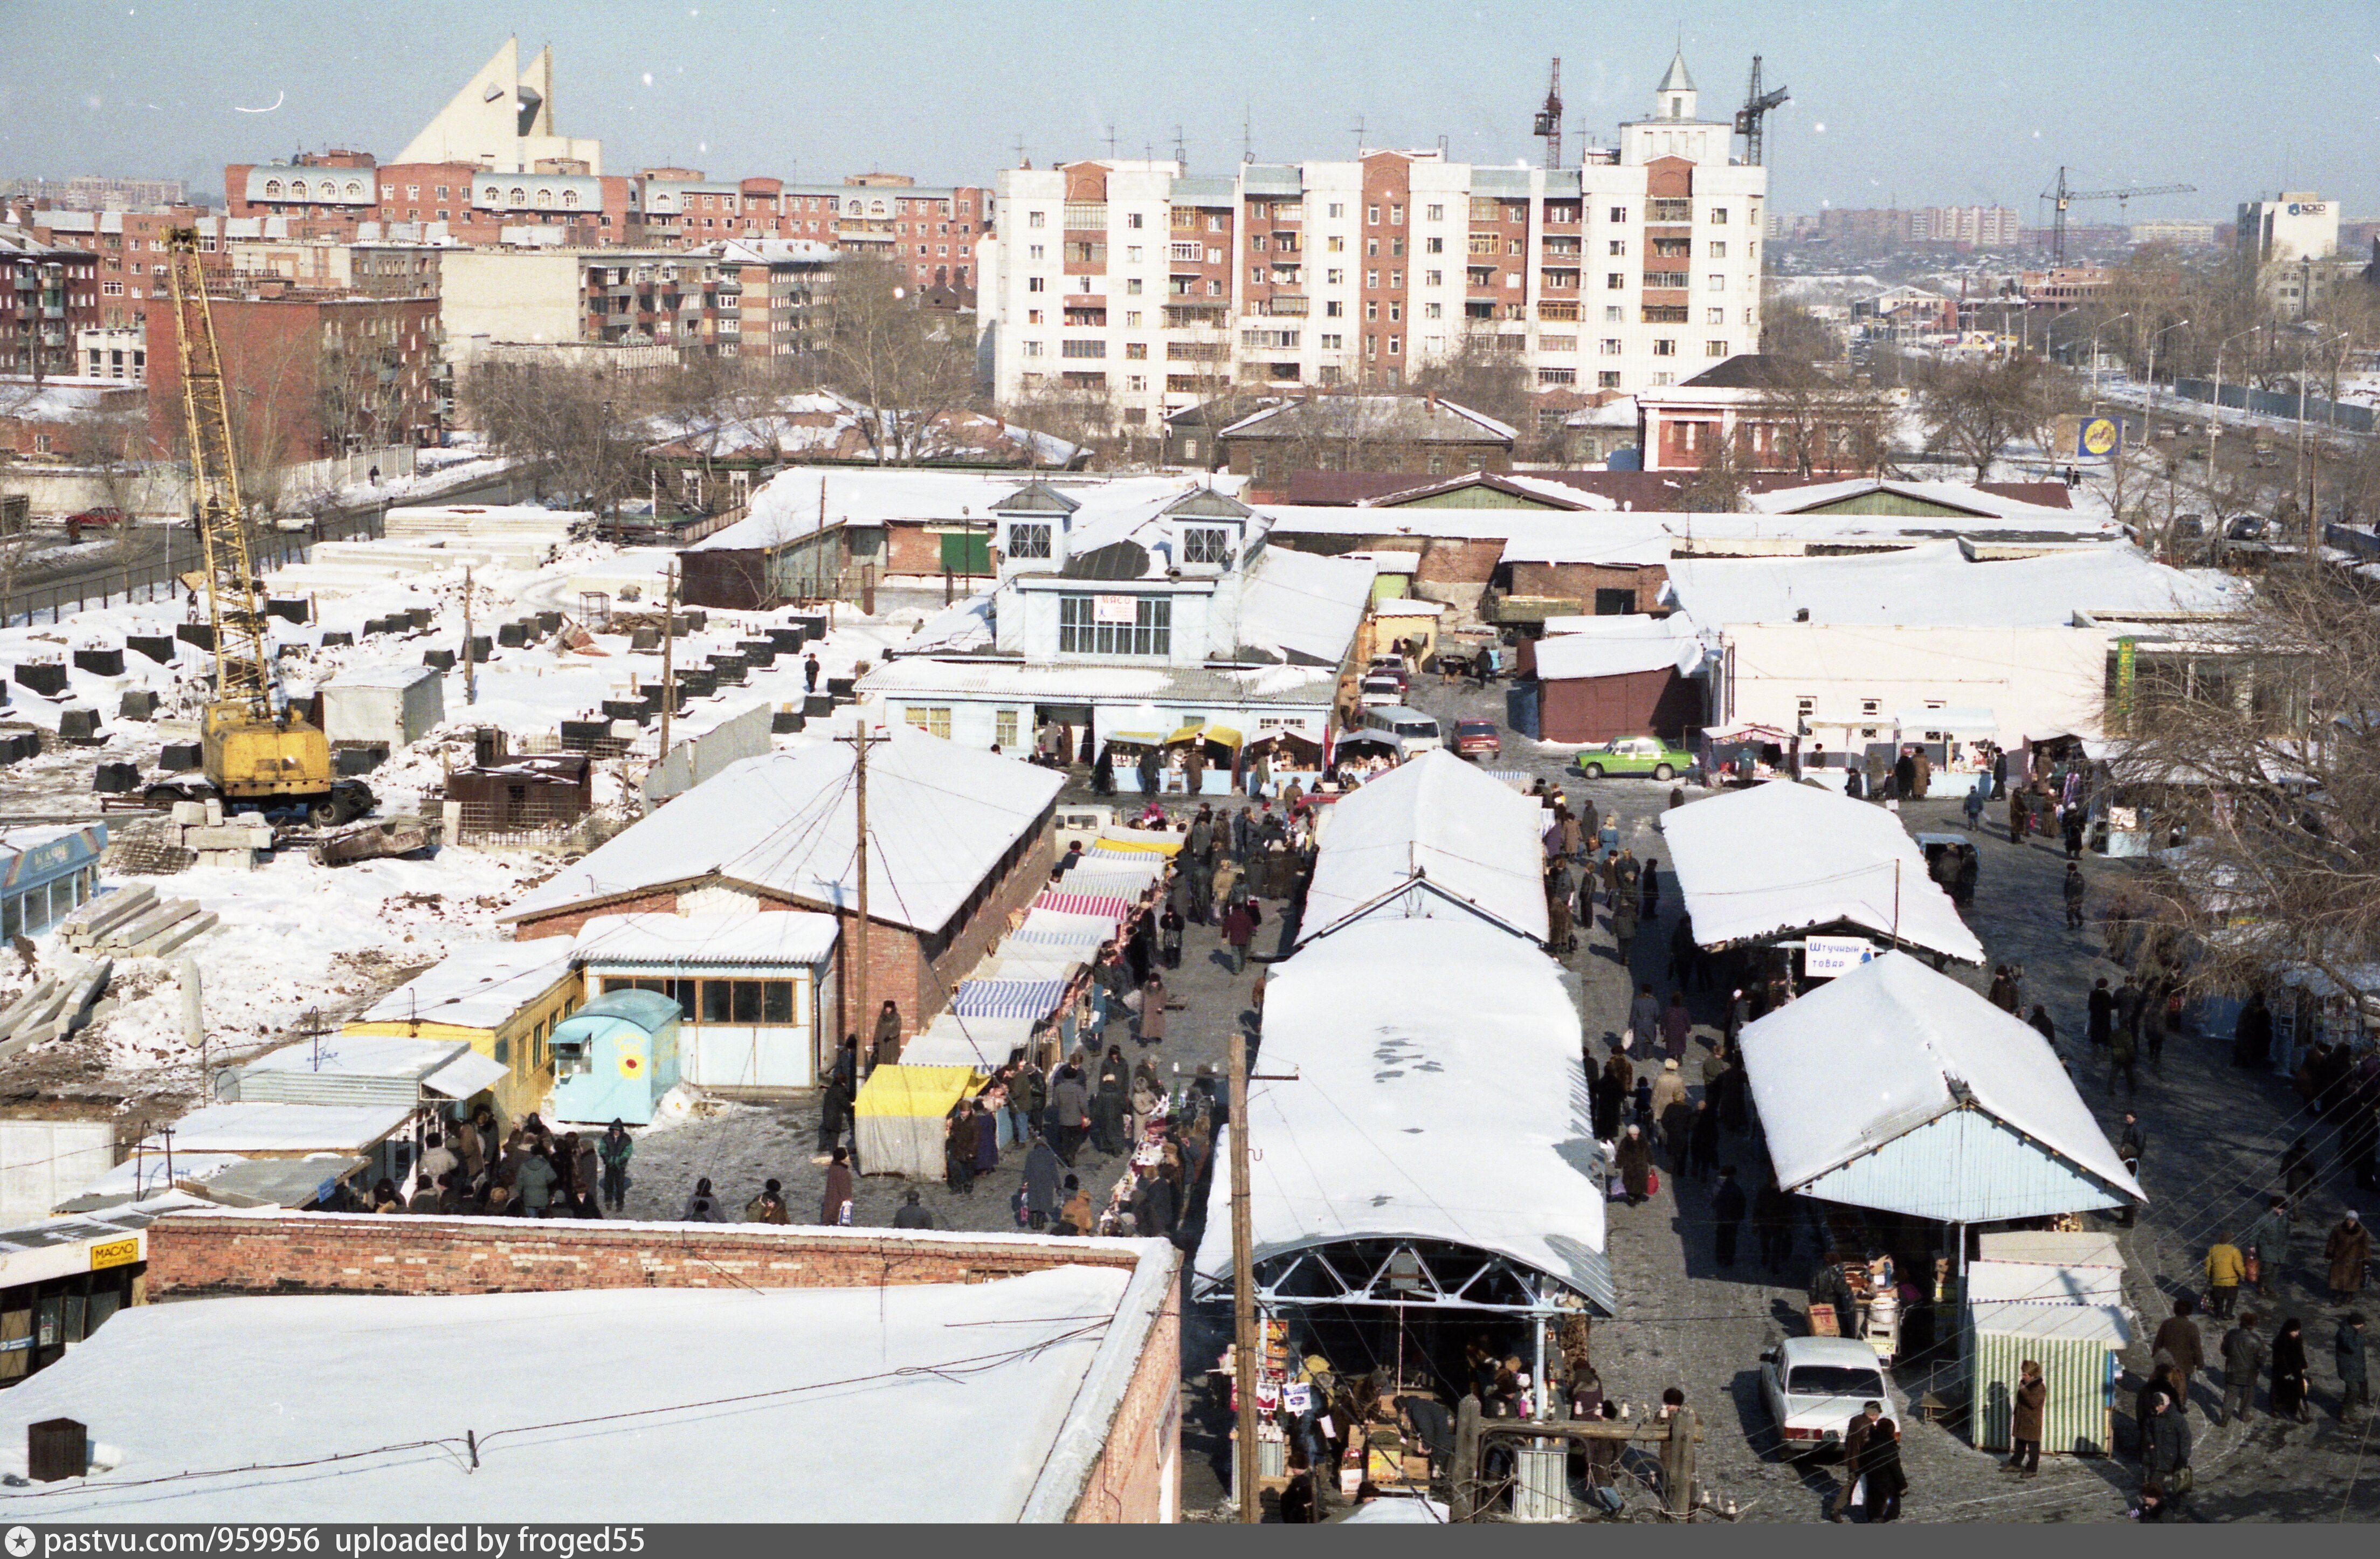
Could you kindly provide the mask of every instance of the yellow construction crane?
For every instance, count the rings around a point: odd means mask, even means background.
[[[314,823],[334,826],[371,811],[375,798],[361,782],[336,777],[324,732],[291,713],[277,693],[264,612],[253,569],[220,349],[212,317],[196,229],[176,227],[169,236],[171,289],[192,480],[193,517],[200,542],[216,690],[201,723],[204,784],[172,777],[150,788],[152,803],[219,796],[229,809],[261,810],[303,807]]]

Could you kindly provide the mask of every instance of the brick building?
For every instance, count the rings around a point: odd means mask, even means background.
[[[870,1031],[874,1016],[855,1011],[858,950],[856,800],[851,744],[832,741],[797,752],[774,752],[739,761],[551,878],[503,915],[521,939],[576,934],[591,916],[629,913],[809,910],[834,913],[844,923],[834,954],[831,1020],[818,1025],[822,1050],[840,1034]],[[959,980],[1008,930],[1008,918],[1045,886],[1051,863],[1051,822],[1062,775],[898,725],[869,749],[868,1002],[894,1001],[906,1036],[940,1012]]]
[[[24,227],[0,226],[0,371],[42,375],[79,372],[78,333],[101,324],[99,257],[89,250],[48,242]]]
[[[287,465],[382,445],[434,442],[441,421],[440,335],[437,299],[322,294],[288,289],[276,278],[261,278],[255,289],[211,298],[211,311],[246,459]],[[151,432],[160,455],[176,450],[183,440],[179,347],[175,310],[167,303],[150,309],[145,325]]]

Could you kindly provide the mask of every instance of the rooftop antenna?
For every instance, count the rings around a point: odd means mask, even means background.
[[[1115,126],[1111,123],[1107,127],[1106,137],[1109,159],[1112,162],[1116,156],[1116,147],[1117,138]]]
[[[1179,123],[1174,127],[1173,142],[1174,159],[1178,164],[1186,166],[1186,153],[1184,137],[1183,128]]]
[[[1353,128],[1356,143],[1356,156],[1360,159],[1363,153],[1364,140],[1366,120],[1360,115]]]
[[[1017,160],[1017,166],[1021,168],[1029,166],[1025,157],[1026,145],[1024,138],[1020,134],[1014,144]]]
[[[1563,106],[1560,90],[1560,58],[1555,55],[1552,60],[1548,90],[1542,105],[1535,117],[1534,133],[1545,142],[1545,167],[1550,170],[1560,167],[1562,139],[1561,122]]]
[[[1254,160],[1252,145],[1252,117],[1249,104],[1244,101],[1243,148],[1243,164],[1253,164]]]

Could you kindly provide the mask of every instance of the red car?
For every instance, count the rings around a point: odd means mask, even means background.
[[[1479,756],[1495,757],[1500,755],[1500,735],[1495,721],[1483,719],[1457,721],[1454,747],[1459,755],[1466,757]]]
[[[128,516],[121,509],[111,507],[96,507],[69,516],[64,524],[69,542],[79,542],[85,530],[96,529],[115,529],[128,524]]]

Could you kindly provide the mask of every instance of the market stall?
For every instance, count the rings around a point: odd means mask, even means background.
[[[878,1066],[862,1084],[855,1107],[855,1142],[863,1174],[894,1174],[923,1178],[941,1177],[944,1168],[944,1118],[958,1102],[978,1090],[983,1081],[971,1065],[917,1066],[905,1064]]]

